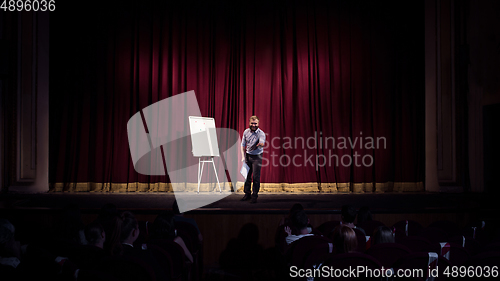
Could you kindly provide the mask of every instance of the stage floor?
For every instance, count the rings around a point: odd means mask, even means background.
[[[244,193],[237,192],[209,205],[190,211],[192,213],[286,213],[294,203],[301,203],[308,212],[315,213],[335,214],[340,213],[341,205],[350,204],[356,207],[369,206],[373,213],[428,213],[459,212],[488,212],[500,209],[499,204],[494,201],[494,197],[487,194],[463,193],[267,193],[269,192],[259,194],[258,203],[254,204],[239,201]],[[77,204],[82,211],[92,213],[98,211],[104,204],[109,203],[115,204],[118,209],[127,210],[142,213],[157,213],[158,211],[171,208],[175,197],[173,193],[104,193],[100,192],[86,193],[53,192],[53,193],[24,194],[18,193],[4,193],[0,195],[0,209],[35,210],[53,210],[60,209],[69,204]],[[190,193],[195,201],[198,194]],[[217,196],[217,193],[210,196]]]

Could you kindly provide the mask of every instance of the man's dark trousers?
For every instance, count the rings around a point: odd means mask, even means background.
[[[246,154],[246,163],[249,167],[249,171],[244,185],[244,193],[250,196],[250,194],[253,198],[257,198],[260,187],[260,178],[262,162],[262,154],[256,155]],[[252,173],[253,175],[253,191],[251,195],[251,193]]]

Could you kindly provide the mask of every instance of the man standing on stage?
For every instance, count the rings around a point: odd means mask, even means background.
[[[241,201],[251,200],[251,203],[256,203],[260,186],[260,176],[262,163],[263,149],[266,137],[264,132],[259,127],[259,120],[257,116],[251,116],[250,121],[249,128],[244,131],[241,146],[242,159],[249,167],[249,169],[244,186],[244,192],[245,194]],[[251,193],[252,173],[253,175],[253,193]]]

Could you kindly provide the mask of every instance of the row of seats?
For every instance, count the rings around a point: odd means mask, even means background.
[[[331,236],[334,229],[340,225],[341,221],[331,221],[325,222],[311,231],[312,236],[305,236],[293,242],[287,248],[282,239],[287,235],[281,233],[286,225],[279,226],[276,231],[276,245],[281,251],[287,261],[285,270],[292,265],[302,269],[317,269],[319,265],[337,269],[345,269],[351,266],[364,266],[368,268],[421,269],[427,274],[429,266],[434,266],[438,272],[438,276],[445,277],[443,273],[446,267],[457,266],[500,266],[500,240],[488,236],[484,228],[484,223],[474,226],[468,226],[462,229],[452,222],[446,221],[438,221],[425,228],[415,221],[405,220],[395,223],[391,228],[395,243],[372,244],[371,234],[378,228],[386,225],[380,221],[370,220],[359,224],[353,229],[356,235],[358,247],[353,252],[336,254],[329,251],[329,247],[332,243]],[[421,279],[413,276],[416,281]],[[423,276],[423,281],[428,276]]]
[[[166,280],[181,281],[202,280],[203,270],[203,254],[202,237],[195,225],[185,218],[176,218],[172,212],[161,213],[154,222],[138,221],[131,212],[118,212],[113,206],[103,210],[97,219],[86,225],[82,222],[79,208],[71,206],[62,211],[52,226],[23,236],[29,238],[22,247],[16,236],[20,234],[9,220],[0,219],[0,280],[48,280],[95,281],[101,280],[134,281],[157,281]],[[163,218],[165,223],[160,222],[159,218]]]

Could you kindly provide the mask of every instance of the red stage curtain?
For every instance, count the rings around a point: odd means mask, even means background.
[[[168,4],[146,4],[141,1],[131,3],[119,1],[120,5],[96,8],[77,8],[84,12],[51,14],[50,63],[50,183],[144,183],[169,182],[168,177],[140,175],[134,170],[128,146],[126,125],[129,118],[144,107],[171,96],[191,90],[195,91],[203,116],[214,117],[218,127],[232,128],[241,133],[248,127],[248,119],[252,114],[260,117],[260,127],[269,135],[265,156],[269,163],[263,168],[261,182],[266,183],[380,183],[395,182],[420,183],[424,178],[424,86],[423,3],[405,7],[381,1],[280,1],[236,3],[240,1],[210,3],[205,1]],[[67,11],[77,4],[61,3],[60,10]],[[353,150],[347,138],[357,142]],[[374,139],[373,148],[369,145],[370,138]],[[345,137],[347,149],[341,144]],[[295,159],[295,164],[285,165]]]

